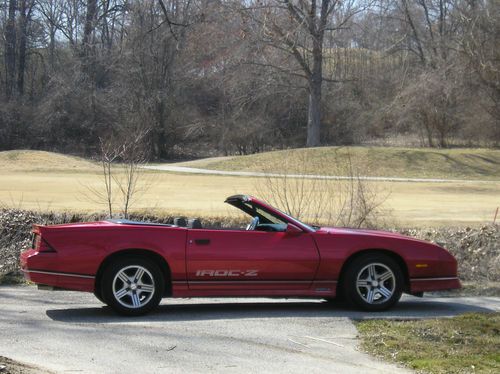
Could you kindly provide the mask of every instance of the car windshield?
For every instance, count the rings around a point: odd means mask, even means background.
[[[286,224],[287,222],[274,215],[260,207],[259,207],[247,202],[246,202],[242,205],[246,206],[253,216],[258,216],[260,220],[262,223],[279,224]]]
[[[312,231],[316,231],[319,227],[309,225],[297,219],[282,211],[276,208],[274,208],[278,211],[283,215],[284,215],[293,223],[298,223],[306,227]]]
[[[289,222],[294,223],[298,223],[298,224],[306,227],[312,231],[316,231],[316,229],[311,226],[306,224],[295,218],[280,210],[275,208],[277,210],[288,219],[287,221],[259,206],[257,206],[249,202],[245,202],[241,205],[247,206],[246,212],[254,216],[258,216],[261,222],[261,223],[280,224],[286,225]]]

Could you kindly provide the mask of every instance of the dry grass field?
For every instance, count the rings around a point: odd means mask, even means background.
[[[57,171],[68,173],[72,172],[79,173],[83,171],[90,172],[98,170],[99,165],[91,161],[82,158],[55,153],[42,151],[20,150],[8,151],[0,152],[0,171],[2,176],[6,172],[30,172],[51,173]]]
[[[500,180],[500,150],[482,149],[436,149],[414,148],[384,147],[321,147],[276,151],[244,156],[215,158],[186,162],[179,165],[218,170],[280,172],[285,160],[290,168],[289,173],[337,175],[339,171],[339,165],[345,165],[348,158],[358,170],[361,175],[365,176],[415,178],[433,178],[479,180]],[[319,171],[318,165],[323,165]]]
[[[88,198],[88,187],[103,188],[99,165],[82,159],[45,152],[31,151],[0,152],[0,205],[45,211],[77,211],[88,212],[105,210],[105,206]],[[490,181],[483,182],[455,183],[366,182],[375,184],[377,189],[388,196],[383,206],[383,217],[389,225],[410,227],[479,225],[492,221],[496,207],[500,205],[500,182]],[[222,216],[231,215],[235,210],[223,202],[226,196],[237,193],[255,194],[263,180],[258,178],[224,176],[194,175],[147,171],[142,178],[149,187],[140,194],[132,206],[132,210],[149,212],[157,214],[168,213],[183,214],[189,216]],[[488,173],[484,179],[491,178]]]

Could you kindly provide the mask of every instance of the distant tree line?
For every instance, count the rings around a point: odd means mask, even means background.
[[[284,147],[375,143],[398,138],[401,144],[440,147],[463,145],[499,146],[500,139],[500,0],[119,0],[0,0],[0,150],[23,148],[43,149],[86,155],[98,154],[101,139],[147,133],[146,143],[150,158],[162,159],[193,154],[243,154]]]

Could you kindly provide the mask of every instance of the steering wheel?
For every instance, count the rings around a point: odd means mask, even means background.
[[[249,231],[254,231],[257,226],[259,222],[259,218],[260,217],[257,216],[253,217],[251,222],[250,223],[247,227],[246,230]]]

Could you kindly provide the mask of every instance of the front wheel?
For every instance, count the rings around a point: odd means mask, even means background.
[[[349,266],[346,271],[343,281],[343,290],[346,297],[351,303],[365,310],[372,311],[377,311],[386,310],[398,302],[402,294],[404,278],[400,267],[395,260],[388,256],[383,254],[370,254],[355,259]]]
[[[121,314],[133,316],[145,314],[154,308],[160,303],[164,290],[164,278],[162,273],[156,264],[147,259],[138,257],[125,257],[113,263],[105,270],[102,281],[102,295],[104,300],[112,309]]]

